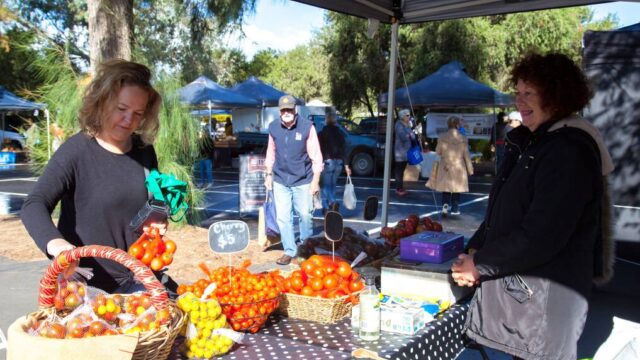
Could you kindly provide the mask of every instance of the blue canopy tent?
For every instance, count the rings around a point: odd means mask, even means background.
[[[256,99],[261,101],[263,107],[272,106],[277,106],[279,98],[284,95],[286,95],[286,93],[273,87],[265,83],[259,79],[251,75],[247,80],[232,87],[231,90],[251,98]]]
[[[44,109],[45,105],[41,103],[37,103],[29,101],[18,96],[9,91],[4,86],[0,86],[0,144],[4,143],[5,137],[15,139],[14,137],[18,137],[22,145],[24,145],[24,139],[22,136],[12,132],[5,132],[5,118],[6,112],[12,111],[13,112],[18,112],[40,110]],[[48,112],[45,108],[45,114],[47,121],[47,128],[49,124],[49,117]]]
[[[509,106],[513,104],[513,97],[498,91],[469,77],[466,73],[462,64],[457,61],[452,61],[439,69],[434,73],[406,87],[395,90],[395,107],[457,107],[461,106],[476,107],[482,107]],[[388,92],[379,96],[379,106],[386,107],[388,99]]]
[[[6,89],[5,87],[0,85],[0,111],[27,111],[43,109],[45,106],[44,104],[32,102],[19,97]]]
[[[257,108],[261,107],[261,103],[257,100],[245,96],[223,87],[213,81],[205,76],[200,76],[195,80],[179,90],[180,101],[196,106],[206,106],[212,108]]]
[[[222,109],[239,108],[261,108],[260,101],[245,96],[223,87],[213,81],[205,76],[200,76],[195,80],[179,90],[179,95],[181,101],[197,107],[207,106],[209,113],[209,128],[211,132],[212,127],[211,122],[212,108]]]

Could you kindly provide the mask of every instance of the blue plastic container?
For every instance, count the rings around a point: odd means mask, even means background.
[[[463,235],[449,232],[438,232],[426,231],[400,239],[400,259],[404,260],[433,263],[443,263],[455,257],[459,254],[463,252],[464,246],[464,239]]]

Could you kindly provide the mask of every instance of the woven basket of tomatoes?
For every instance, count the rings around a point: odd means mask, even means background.
[[[33,358],[33,349],[38,348],[46,358],[57,359],[57,354],[69,353],[69,349],[88,351],[85,358],[99,359],[106,357],[99,355],[102,350],[111,348],[113,358],[117,358],[118,351],[128,352],[126,357],[134,360],[165,359],[169,356],[174,342],[184,325],[186,319],[183,312],[170,300],[164,287],[155,277],[150,269],[139,261],[121,250],[104,246],[92,245],[63,252],[52,261],[41,280],[38,299],[40,310],[18,320],[11,325],[9,332],[13,341],[24,343],[34,343],[32,347],[26,349],[16,346],[9,346],[8,358],[13,359]],[[95,257],[113,260],[127,267],[145,287],[147,292],[127,295],[121,294],[101,294],[91,299],[87,298],[79,303],[67,301],[72,296],[68,294],[64,302],[60,303],[60,288],[57,277],[73,263],[84,257]],[[85,291],[81,284],[68,283],[63,291],[67,292],[74,289]],[[82,305],[90,310],[76,314]],[[69,313],[68,305],[73,305],[77,308]],[[64,321],[56,321],[65,315]],[[113,353],[114,346],[118,350]]]
[[[246,331],[254,333],[260,329],[274,310],[278,308],[284,279],[277,270],[272,272],[255,274],[247,270],[252,263],[247,260],[239,267],[224,266],[211,270],[203,263],[199,264],[200,269],[207,275],[207,279],[201,279],[190,285],[179,285],[178,294],[192,292],[199,298],[211,284],[215,284],[215,289],[208,297],[218,299],[223,312],[232,329],[236,331]]]
[[[324,255],[314,255],[300,264],[300,269],[294,271],[285,279],[283,284],[284,290],[278,310],[283,314],[289,317],[323,323],[334,323],[350,314],[353,305],[358,303],[359,293],[365,286],[360,276],[347,262],[340,258]]]

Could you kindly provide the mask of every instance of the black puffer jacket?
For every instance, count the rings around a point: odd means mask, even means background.
[[[470,240],[468,248],[477,249],[474,260],[481,277],[485,279],[516,273],[546,278],[567,286],[587,297],[591,291],[594,268],[594,255],[601,251],[601,199],[603,190],[599,149],[594,141],[585,131],[566,127],[548,132],[552,122],[542,124],[534,133],[522,125],[508,133],[505,162],[492,188],[485,220]]]

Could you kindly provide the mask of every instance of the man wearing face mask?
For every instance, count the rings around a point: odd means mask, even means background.
[[[280,265],[288,265],[297,253],[297,246],[294,233],[293,210],[299,215],[300,242],[312,235],[312,229],[313,195],[319,192],[319,181],[323,166],[323,159],[316,131],[311,121],[299,117],[295,109],[295,98],[287,94],[279,99],[280,121],[273,121],[269,126],[269,139],[265,164],[266,170],[265,185],[268,191],[273,190],[278,224],[284,249],[284,255],[275,262]]]

